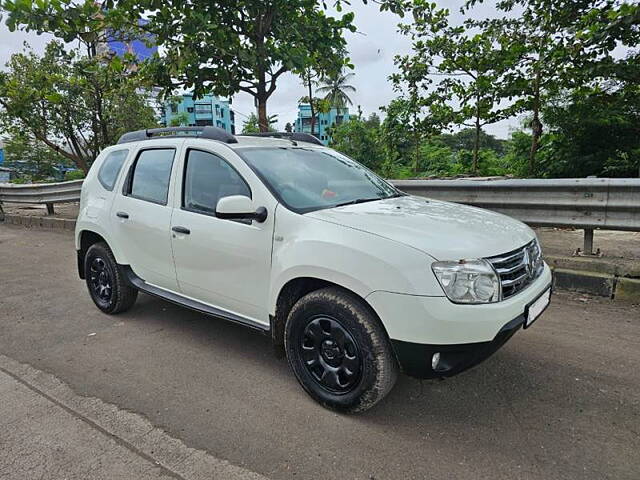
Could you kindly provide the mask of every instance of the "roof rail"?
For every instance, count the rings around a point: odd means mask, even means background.
[[[130,132],[123,134],[117,142],[118,144],[134,142],[156,138],[164,138],[168,136],[179,137],[195,137],[220,141],[226,143],[237,143],[237,138],[222,128],[210,126],[197,126],[195,127],[172,127],[148,129]]]
[[[242,136],[253,136],[260,137],[279,138],[288,139],[286,140],[305,142],[323,146],[325,145],[316,137],[308,133],[296,132],[261,132],[259,133],[252,133],[242,134]]]

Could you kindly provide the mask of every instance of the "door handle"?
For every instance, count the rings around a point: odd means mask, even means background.
[[[180,226],[174,226],[173,228],[172,226],[172,231],[177,232],[175,233],[188,234],[186,235],[190,234],[190,230],[187,228]]]
[[[129,214],[125,212],[119,211],[116,214],[116,216],[124,219],[128,219],[129,218]]]

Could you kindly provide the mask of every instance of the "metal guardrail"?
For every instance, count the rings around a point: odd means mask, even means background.
[[[587,178],[585,179],[556,179],[490,180],[486,181],[470,180],[391,180],[395,186],[406,193],[475,206],[499,212],[518,219],[532,226],[573,227],[585,230],[584,253],[593,254],[593,229],[640,231],[640,179],[623,179]]]
[[[46,204],[47,208],[48,214],[54,214],[54,203],[66,203],[79,201],[83,180],[73,180],[75,181],[41,184],[0,184],[0,202],[9,203],[42,204]]]
[[[518,219],[533,226],[570,227],[585,229],[584,253],[593,253],[593,229],[640,231],[640,179],[586,179],[464,180],[391,180],[393,184],[401,190],[411,194],[471,205],[496,211]],[[54,213],[53,204],[79,201],[82,180],[68,182],[24,185],[0,184],[0,202],[13,203],[33,203],[46,204],[49,214]]]

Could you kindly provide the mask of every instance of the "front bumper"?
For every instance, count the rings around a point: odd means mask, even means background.
[[[392,340],[392,345],[401,368],[404,373],[413,377],[422,379],[450,377],[462,372],[480,363],[488,358],[506,343],[522,326],[524,322],[524,313],[505,325],[491,341],[485,342],[451,345],[435,345],[414,343],[397,340]],[[431,367],[431,359],[435,353],[440,353],[440,359],[435,370]]]
[[[402,370],[409,375],[419,378],[435,378],[452,376],[476,365],[490,356],[509,340],[524,324],[526,308],[551,286],[552,277],[549,268],[546,264],[543,273],[528,288],[506,300],[492,304],[472,305],[454,304],[445,297],[427,297],[381,292],[374,292],[367,297],[367,301],[378,314],[387,331]],[[439,366],[434,370],[431,365],[433,354],[440,352]]]

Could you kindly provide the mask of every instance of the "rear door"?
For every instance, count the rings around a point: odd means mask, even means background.
[[[269,325],[267,301],[270,281],[271,256],[275,206],[277,202],[246,164],[228,147],[205,141],[186,140],[178,177],[183,180],[176,182],[175,208],[172,220],[173,239],[173,250],[178,281],[182,293],[191,298],[239,315],[264,325]],[[219,199],[231,195],[245,195],[252,199],[253,209],[263,206],[267,208],[268,216],[265,222],[229,220],[215,217],[215,209]]]
[[[147,143],[140,147],[130,165],[122,187],[116,196],[110,213],[112,230],[117,242],[135,274],[150,284],[172,291],[178,291],[171,246],[171,221],[173,197],[172,183],[179,153],[183,141],[162,140]]]

